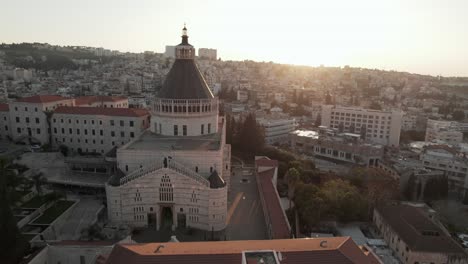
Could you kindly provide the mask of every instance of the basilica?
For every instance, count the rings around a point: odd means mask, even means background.
[[[195,49],[188,41],[187,29],[183,27],[182,41],[176,48],[176,59],[151,107],[151,119],[149,128],[138,137],[116,150],[117,172],[106,185],[106,191],[109,221],[116,224],[124,224],[134,227],[146,227],[158,229],[168,228],[173,230],[177,227],[191,227],[204,230],[217,231],[225,229],[227,212],[227,194],[230,181],[230,145],[225,142],[226,123],[224,118],[218,115],[219,102],[217,97],[214,97],[195,62]]]

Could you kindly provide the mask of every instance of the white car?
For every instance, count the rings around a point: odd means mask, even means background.
[[[35,145],[31,145],[30,148],[31,152],[36,152],[40,150],[41,148],[41,146],[37,144],[33,144]]]
[[[463,244],[464,247],[468,248],[468,234],[458,234],[458,238],[460,239],[462,244]]]

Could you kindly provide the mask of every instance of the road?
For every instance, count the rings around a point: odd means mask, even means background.
[[[246,240],[265,239],[267,238],[264,218],[256,181],[252,168],[244,168],[240,166],[233,167],[233,174],[231,177],[231,188],[228,200],[229,204],[228,215],[228,226],[226,230],[226,235],[228,240]]]

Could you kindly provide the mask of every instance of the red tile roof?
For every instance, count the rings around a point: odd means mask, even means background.
[[[273,250],[277,252],[281,252],[282,258],[281,264],[299,263],[350,264],[373,264],[378,262],[373,260],[366,254],[348,237],[336,237],[332,238],[296,239],[274,240],[222,241],[210,242],[182,242],[138,244],[116,244],[108,258],[106,263],[111,264],[130,263],[134,264],[147,263],[164,263],[168,264],[177,263],[210,263],[237,264],[242,263],[242,252],[247,251],[252,251]],[[162,245],[157,253],[155,253],[156,249]]]
[[[262,157],[260,158],[255,160],[255,163],[258,168],[258,166],[267,167],[278,167],[278,161],[276,160],[272,160],[266,157]]]
[[[290,227],[288,221],[284,212],[281,206],[278,193],[277,194],[276,186],[274,186],[272,179],[275,172],[276,168],[271,169],[257,173],[257,182],[262,202],[263,209],[268,216],[271,227],[272,235],[271,233],[272,239],[279,239],[290,238]]]
[[[75,98],[75,105],[89,105],[96,102],[116,102],[126,100],[128,99],[126,97],[110,96],[83,96]]]
[[[5,112],[9,111],[9,105],[4,103],[0,103],[0,111]]]
[[[70,107],[62,106],[55,109],[54,114],[64,114],[87,115],[95,115],[114,116],[137,117],[145,116],[146,115],[150,115],[148,111],[144,109],[126,108],[113,108],[91,107]]]
[[[72,99],[70,98],[66,98],[61,96],[55,95],[37,95],[35,96],[20,98],[16,101],[18,102],[35,103],[46,103],[59,101]]]

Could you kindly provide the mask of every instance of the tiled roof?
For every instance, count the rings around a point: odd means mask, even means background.
[[[281,264],[297,263],[346,264],[368,264],[379,263],[367,255],[348,237],[335,237],[332,238],[298,239],[276,240],[224,241],[208,242],[151,243],[147,244],[116,244],[108,258],[106,263],[111,264],[130,263],[134,264],[147,263],[164,263],[168,264],[177,263],[210,263],[237,264],[242,263],[242,252],[247,251],[273,250],[277,252],[281,252],[282,258]],[[160,247],[157,253],[154,252]]]
[[[75,98],[75,105],[89,105],[96,102],[116,102],[126,100],[128,99],[126,97],[114,96],[83,96]]]
[[[5,112],[9,111],[9,105],[4,103],[0,103],[0,111]]]
[[[71,107],[61,106],[55,109],[54,114],[64,114],[87,115],[94,115],[113,116],[136,117],[144,116],[149,115],[148,111],[144,109],[126,108],[113,108],[91,107]]]
[[[208,99],[213,98],[213,95],[197,66],[193,60],[177,59],[174,63],[171,69],[167,75],[162,88],[159,92],[158,96],[159,98],[176,99]]]
[[[46,103],[59,101],[71,99],[72,98],[66,98],[61,96],[55,95],[37,95],[35,96],[20,98],[16,101],[18,102],[35,103]]]
[[[278,167],[278,161],[276,160],[272,160],[266,157],[262,157],[255,160],[256,167],[257,166],[266,167]]]
[[[409,205],[405,205],[387,205],[377,209],[383,219],[398,235],[408,246],[413,251],[435,252],[452,253],[459,253],[463,255],[465,254],[464,250],[450,237],[445,234],[444,231],[425,215],[421,208],[417,208]]]
[[[265,202],[265,213],[269,215],[269,219],[271,223],[272,233],[272,239],[282,239],[290,237],[290,228],[284,212],[281,206],[278,194],[272,180],[275,171],[275,167],[271,169],[257,173],[257,178],[260,194],[264,198],[261,200]]]

